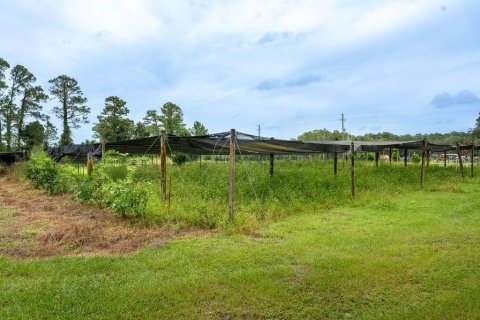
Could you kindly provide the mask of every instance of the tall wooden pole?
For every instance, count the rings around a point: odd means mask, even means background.
[[[427,144],[426,139],[423,139],[422,144],[422,151],[421,170],[421,178],[420,176],[421,187],[424,188],[425,184],[425,166],[426,150]]]
[[[444,167],[448,166],[447,165],[447,151],[444,151],[444,160],[443,158],[444,163]]]
[[[230,148],[229,153],[230,161],[230,166],[229,189],[228,206],[229,214],[229,221],[233,223],[234,215],[234,191],[235,169],[235,157],[236,135],[236,131],[235,129],[231,129],[230,136]]]
[[[406,149],[404,149],[404,166],[407,167],[407,162],[408,150]]]
[[[474,145],[472,145],[471,148],[471,176],[473,179],[474,175]]]
[[[426,160],[427,166],[428,168],[430,164],[431,152],[430,150],[427,150],[427,155]]]
[[[338,168],[338,153],[336,152],[334,152],[334,176],[337,176]]]
[[[102,157],[104,163],[105,161],[106,145],[106,143],[105,139],[102,139],[101,143]]]
[[[351,190],[352,198],[354,199],[356,195],[355,184],[355,155],[354,148],[354,144],[352,141],[351,146]]]
[[[161,197],[161,201],[165,203],[166,197],[166,131],[162,129],[160,137],[160,173]]]
[[[269,170],[270,177],[272,177],[274,173],[274,154],[272,153],[270,153],[269,156],[270,172]]]
[[[457,154],[459,158],[459,163],[462,179],[466,178],[465,177],[465,173],[464,171],[462,157],[460,148],[458,142],[456,144],[456,148]]]

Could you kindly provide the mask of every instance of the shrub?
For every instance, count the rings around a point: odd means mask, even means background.
[[[414,153],[411,155],[411,159],[412,163],[417,164],[419,164],[421,162],[421,158],[417,153]]]
[[[141,217],[145,211],[149,196],[148,188],[145,184],[133,183],[130,179],[107,183],[102,186],[103,204],[108,207],[112,208],[124,218],[129,217]]]
[[[187,155],[185,153],[177,152],[178,153],[174,153],[170,156],[172,160],[175,164],[180,165],[184,164],[187,160]]]
[[[69,178],[65,171],[57,164],[45,153],[41,149],[37,149],[32,152],[29,162],[26,167],[26,177],[30,180],[35,188],[43,190],[51,194],[60,194],[69,191]]]
[[[149,198],[148,185],[145,183],[135,183],[132,178],[134,174],[130,174],[123,180],[115,180],[110,177],[103,166],[99,165],[94,174],[83,179],[77,184],[75,195],[76,199],[84,203],[91,203],[112,209],[123,217],[139,217],[143,215],[145,211],[147,202]]]

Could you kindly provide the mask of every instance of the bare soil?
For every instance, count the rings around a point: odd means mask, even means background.
[[[204,230],[189,230],[179,231],[169,227],[157,225],[153,226],[147,226],[139,220],[133,225],[131,220],[127,220],[117,217],[107,210],[96,207],[81,204],[73,200],[71,195],[51,196],[33,188],[27,183],[0,178],[0,254],[18,258],[48,257],[58,255],[82,255],[123,254],[135,251],[147,245],[154,247],[162,247],[170,239],[174,238],[189,237],[206,234]]]

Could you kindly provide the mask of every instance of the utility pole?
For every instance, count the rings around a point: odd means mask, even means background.
[[[259,123],[258,128],[258,138],[260,141],[261,137],[261,127]]]
[[[341,121],[342,131],[342,135],[343,139],[345,139],[345,135],[346,131],[345,128],[345,124],[346,118],[345,118],[343,113],[342,112],[341,117],[339,120]]]

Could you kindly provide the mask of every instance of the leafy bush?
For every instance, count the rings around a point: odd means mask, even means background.
[[[185,153],[177,152],[178,153],[174,153],[170,156],[172,160],[175,164],[180,165],[184,164],[187,160],[187,155]]]
[[[104,205],[113,209],[123,217],[141,217],[145,211],[149,196],[149,192],[147,186],[144,184],[135,184],[130,179],[107,183],[102,186],[103,201]]]
[[[414,153],[411,155],[411,159],[412,163],[417,164],[419,164],[421,162],[421,158],[417,153]]]
[[[149,197],[148,185],[144,183],[135,183],[132,178],[133,174],[129,174],[124,180],[119,179],[115,180],[110,177],[103,166],[99,165],[93,175],[80,180],[76,187],[75,198],[81,202],[86,203],[92,203],[104,207],[111,208],[123,217],[139,217],[144,214]]]
[[[49,156],[40,149],[35,149],[32,153],[29,161],[26,167],[26,177],[30,180],[35,188],[43,190],[51,194],[61,194],[69,191],[69,177],[60,165],[56,164]]]

